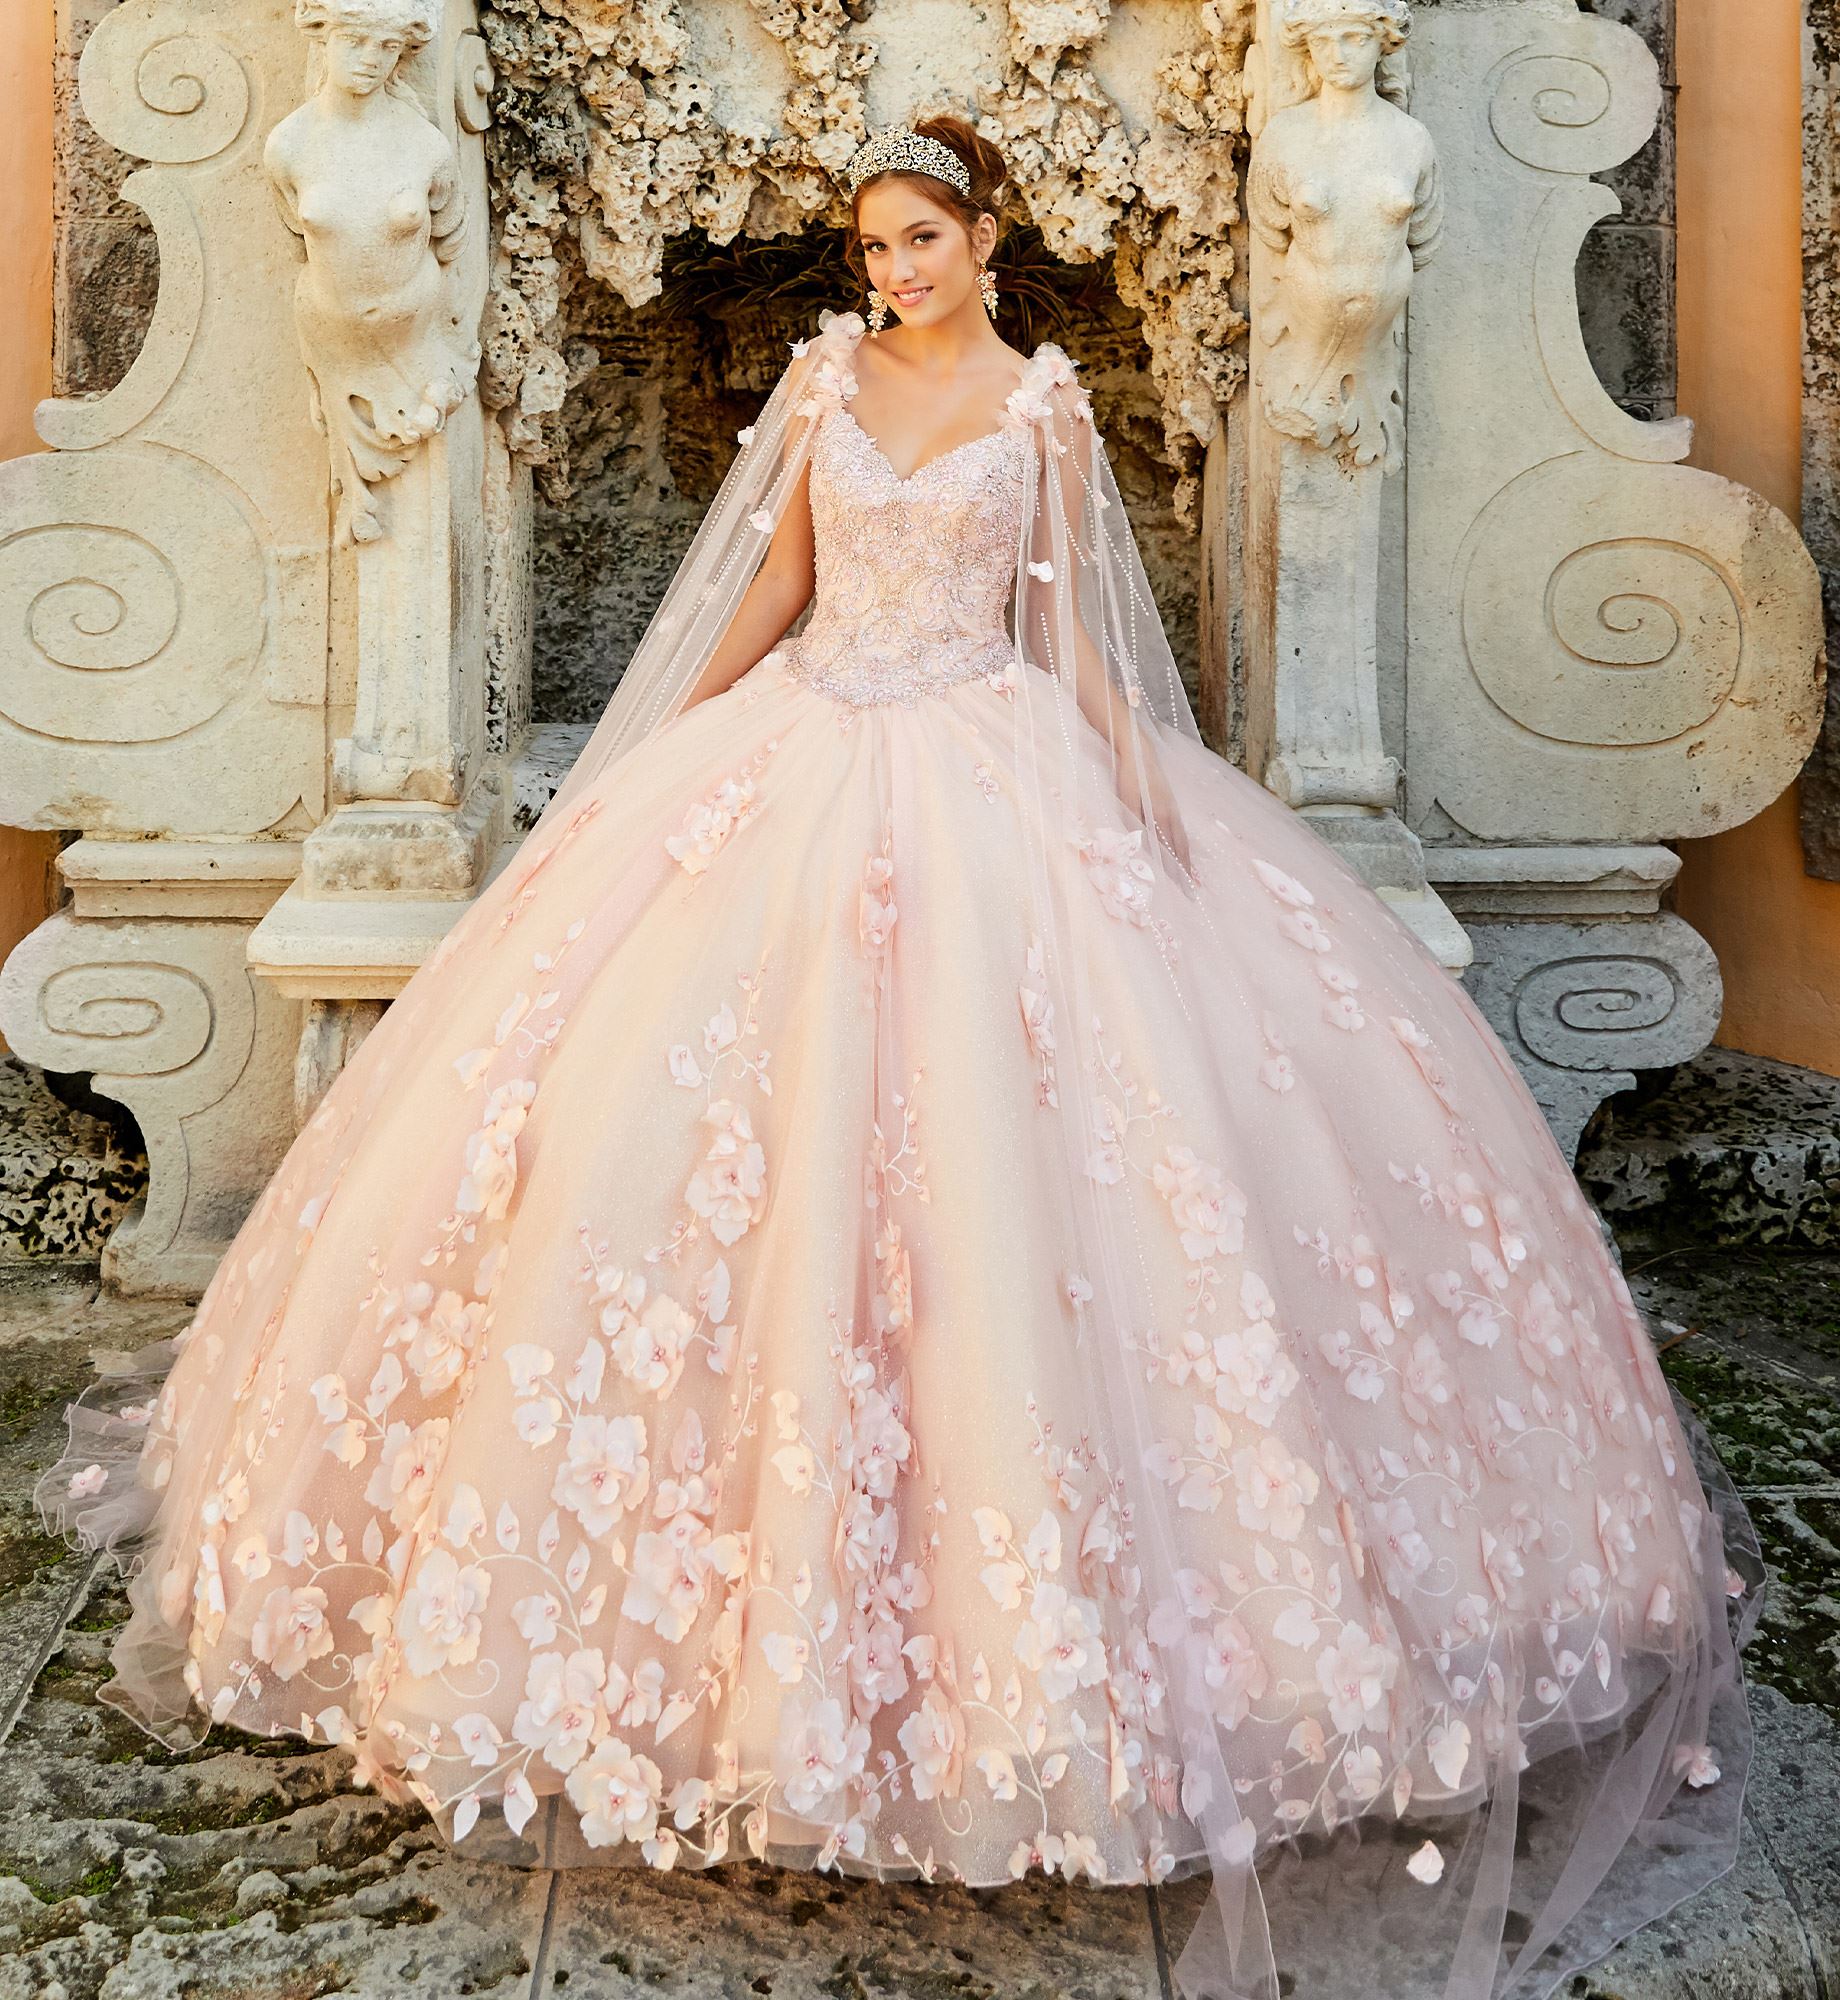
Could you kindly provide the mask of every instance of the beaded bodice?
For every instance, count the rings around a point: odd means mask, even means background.
[[[783,647],[789,673],[819,690],[849,703],[913,702],[922,695],[981,677],[1001,688],[1009,685],[1015,656],[1007,616],[1017,570],[1026,471],[1032,446],[1026,396],[1044,359],[1038,351],[999,428],[938,454],[903,479],[842,401],[856,386],[846,362],[853,340],[845,347],[839,373],[841,393],[815,428],[809,485],[815,548],[815,597],[807,628]]]

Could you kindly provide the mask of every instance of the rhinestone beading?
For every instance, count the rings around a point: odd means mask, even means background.
[[[780,648],[788,673],[813,690],[856,707],[893,702],[909,708],[923,697],[982,678],[1001,691],[1013,688],[1016,665],[1005,617],[1013,581],[1030,440],[1026,428],[1014,422],[948,450],[902,479],[848,410],[836,409],[822,418],[814,444],[810,484],[817,571],[814,607],[807,629]]]

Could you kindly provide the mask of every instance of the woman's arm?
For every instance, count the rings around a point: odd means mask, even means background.
[[[727,690],[777,644],[811,599],[815,583],[814,531],[809,498],[810,463],[808,459],[792,491],[760,567],[741,599],[725,633],[683,703],[684,708]]]

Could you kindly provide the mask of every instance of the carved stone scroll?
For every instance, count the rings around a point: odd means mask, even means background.
[[[251,976],[244,959],[251,927],[299,865],[294,843],[82,840],[64,851],[59,862],[75,902],[40,925],[0,967],[0,1014],[11,1046],[26,1060],[52,1070],[90,1072],[97,1090],[126,1104],[142,1131],[150,1170],[147,1190],[103,1248],[103,1276],[113,1290],[183,1296],[201,1291],[292,1135],[292,1059],[299,1035],[300,1005]]]
[[[1755,815],[1790,783],[1816,736],[1822,705],[1820,601],[1815,567],[1790,523],[1757,495],[1713,475],[1677,466],[1692,436],[1686,420],[1646,425],[1617,410],[1591,370],[1580,336],[1574,270],[1584,234],[1617,200],[1588,176],[1627,159],[1654,130],[1661,90],[1653,56],[1629,29],[1527,0],[1426,12],[1414,41],[1414,109],[1433,131],[1449,178],[1466,192],[1447,220],[1447,250],[1422,274],[1409,307],[1413,422],[1409,443],[1407,822],[1431,839],[1650,841],[1712,834]]]
[[[323,805],[327,576],[323,504],[286,299],[293,255],[260,166],[259,106],[287,88],[271,0],[231,0],[204,10],[180,0],[125,0],[90,33],[78,71],[83,110],[104,139],[155,164],[129,176],[123,191],[155,224],[162,272],[159,302],[142,351],[114,391],[95,399],[41,404],[38,429],[54,451],[0,464],[0,821],[122,834],[260,834],[295,813],[315,817]]]
[[[1659,902],[1681,867],[1679,857],[1666,847],[1568,844],[1535,846],[1428,846],[1425,851],[1432,881],[1465,925],[1476,953],[1464,983],[1509,1049],[1569,1159],[1597,1106],[1634,1083],[1639,1072],[1685,1062],[1708,1046],[1718,1026],[1724,990],[1712,948],[1684,920],[1662,910]]]

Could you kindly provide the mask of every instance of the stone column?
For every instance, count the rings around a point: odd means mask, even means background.
[[[476,389],[489,254],[483,133],[491,78],[470,0],[431,10],[420,0],[329,1],[314,17],[302,102],[270,132],[264,156],[279,212],[300,241],[293,310],[324,454],[340,580],[354,605],[345,640],[354,695],[349,731],[334,744],[330,773],[333,810],[305,839],[301,879],[261,924],[250,950],[257,971],[308,1009],[296,1068],[298,1113],[304,1117],[350,1052],[491,874],[509,830],[506,715],[496,715],[487,659],[527,624],[505,589],[528,572],[489,546],[488,518],[515,536],[526,527],[511,491],[516,479]]]
[[[1403,109],[1397,61],[1407,33],[1404,0],[1260,0],[1260,38],[1253,54],[1252,156],[1247,185],[1253,312],[1250,392],[1246,399],[1245,599],[1248,769],[1317,828],[1453,970],[1469,962],[1468,940],[1427,882],[1419,843],[1398,817],[1401,767],[1383,740],[1378,669],[1383,481],[1403,464],[1403,312],[1414,271],[1435,253],[1442,221],[1437,161],[1429,133]]]
[[[268,135],[263,157],[283,219],[301,241],[293,308],[315,421],[325,439],[337,544],[350,548],[356,599],[356,696],[351,733],[336,744],[331,770],[337,809],[308,839],[302,891],[310,898],[355,893],[466,898],[476,889],[503,825],[500,775],[485,757],[483,542],[486,421],[475,393],[487,272],[487,200],[481,142],[489,74],[466,0],[432,10],[425,0],[331,0],[311,13],[305,97]]]

